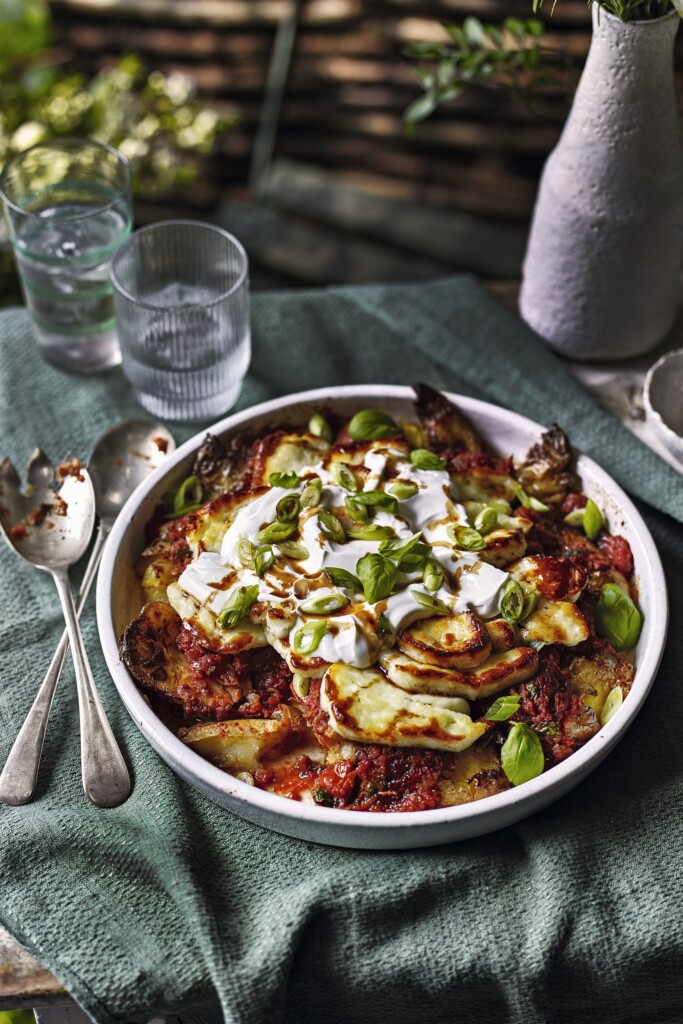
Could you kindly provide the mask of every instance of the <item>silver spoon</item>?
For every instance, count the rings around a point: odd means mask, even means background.
[[[98,530],[78,596],[77,615],[80,616],[96,574],[104,544],[116,516],[131,493],[144,479],[176,446],[169,432],[162,425],[141,421],[128,421],[113,428],[102,436],[90,457],[88,468],[94,488],[96,507],[99,518]],[[29,802],[35,790],[46,727],[54,694],[64,663],[69,643],[69,633],[65,631],[56,650],[39,691],[12,748],[0,777],[0,799],[14,805]],[[30,486],[38,490],[48,488],[53,478],[53,469],[42,452],[36,452],[27,466],[27,478]],[[92,800],[99,792],[99,786],[94,790],[86,782],[84,757],[84,788]],[[121,800],[114,800],[114,805],[127,797],[129,788],[124,778]]]

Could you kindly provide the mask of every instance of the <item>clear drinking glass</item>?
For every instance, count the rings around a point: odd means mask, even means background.
[[[63,368],[82,373],[97,372],[120,362],[109,270],[110,260],[119,243],[130,234],[132,219],[130,166],[124,156],[111,147],[88,140],[69,139],[38,144],[11,159],[0,174],[0,193],[4,201],[10,235],[22,287],[41,352],[48,361]]]
[[[249,304],[248,260],[242,245],[226,231],[214,225],[186,220],[175,220],[152,225],[134,233],[115,254],[111,269],[123,369],[141,406],[156,417],[174,420],[193,421],[213,418],[227,411],[235,402],[250,361],[251,347]]]

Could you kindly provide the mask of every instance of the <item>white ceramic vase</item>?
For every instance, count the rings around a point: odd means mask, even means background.
[[[623,22],[593,4],[593,38],[588,58],[563,134],[547,162],[541,180],[524,266],[520,310],[525,320],[555,349],[574,359],[619,359],[650,351],[672,328],[679,304],[681,256],[683,248],[683,157],[673,75],[673,46],[680,19],[676,13],[651,21]]]

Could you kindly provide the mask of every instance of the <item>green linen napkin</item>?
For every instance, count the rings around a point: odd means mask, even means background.
[[[583,784],[548,810],[493,835],[441,848],[399,853],[363,852],[317,846],[264,831],[221,810],[174,776],[143,739],[119,701],[99,651],[93,603],[84,615],[84,634],[107,713],[134,773],[135,789],[126,805],[106,812],[88,805],[80,790],[77,709],[71,667],[67,666],[48,731],[37,800],[21,808],[0,807],[0,921],[58,976],[97,1022],[144,1020],[171,1012],[190,1022],[223,1018],[230,1024],[411,1023],[566,1024],[583,1018],[597,1024],[679,1024],[683,1018],[682,933],[681,922],[683,748],[678,735],[683,648],[677,626],[683,615],[683,490],[680,477],[600,409],[531,333],[467,277],[422,284],[254,296],[254,356],[239,407],[294,390],[347,382],[411,383],[417,379],[498,402],[550,425],[555,420],[628,489],[649,504],[642,510],[660,548],[668,577],[672,609],[672,633],[652,696],[618,749]],[[84,458],[98,435],[117,420],[140,412],[118,370],[86,381],[67,377],[41,362],[24,311],[0,314],[0,448],[21,463],[38,442],[56,459],[71,449]],[[0,552],[1,606],[0,759],[4,760],[60,634],[61,618],[50,580],[24,568],[4,547]]]

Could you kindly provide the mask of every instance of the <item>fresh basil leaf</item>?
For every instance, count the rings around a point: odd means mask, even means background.
[[[361,410],[353,416],[348,426],[349,436],[354,440],[373,440],[396,435],[401,433],[400,429],[388,414],[374,409]]]
[[[393,635],[394,631],[388,618],[382,612],[377,619],[377,630],[380,635]]]
[[[393,514],[397,511],[398,505],[396,497],[390,494],[380,491],[365,491],[354,495],[350,500],[356,505],[360,505],[369,508],[387,511]]]
[[[269,482],[270,486],[291,489],[297,486],[300,481],[300,479],[297,473],[293,471],[289,472],[274,472],[269,475]]]
[[[218,616],[219,625],[223,628],[229,628],[234,626],[244,618],[258,597],[260,587],[256,584],[251,586],[242,586],[233,591],[228,601]]]
[[[379,553],[370,553],[359,559],[356,566],[357,575],[362,584],[364,593],[367,601],[373,604],[388,597],[396,583],[398,574],[398,570],[392,561]]]
[[[358,578],[343,568],[331,567],[326,567],[324,571],[334,585],[346,589],[360,592],[363,588]]]
[[[427,545],[420,542],[421,534],[416,532],[409,539],[397,538],[383,542],[380,546],[379,551],[394,562],[401,571],[407,572],[418,571],[424,568],[427,561],[433,550]]]
[[[484,717],[488,720],[493,721],[506,721],[519,709],[521,697],[517,694],[499,696],[489,708]]]
[[[446,466],[446,460],[440,457],[435,453],[427,449],[422,449],[418,448],[410,451],[410,462],[417,468],[421,470],[443,470]]]
[[[527,725],[523,723],[513,723],[500,753],[501,765],[506,776],[513,785],[518,786],[542,774],[544,766],[544,755],[540,740],[536,733]]]
[[[629,596],[615,584],[607,583],[602,588],[598,602],[594,609],[594,619],[598,634],[608,639],[616,651],[625,651],[635,646],[639,638],[643,623],[642,615]]]

